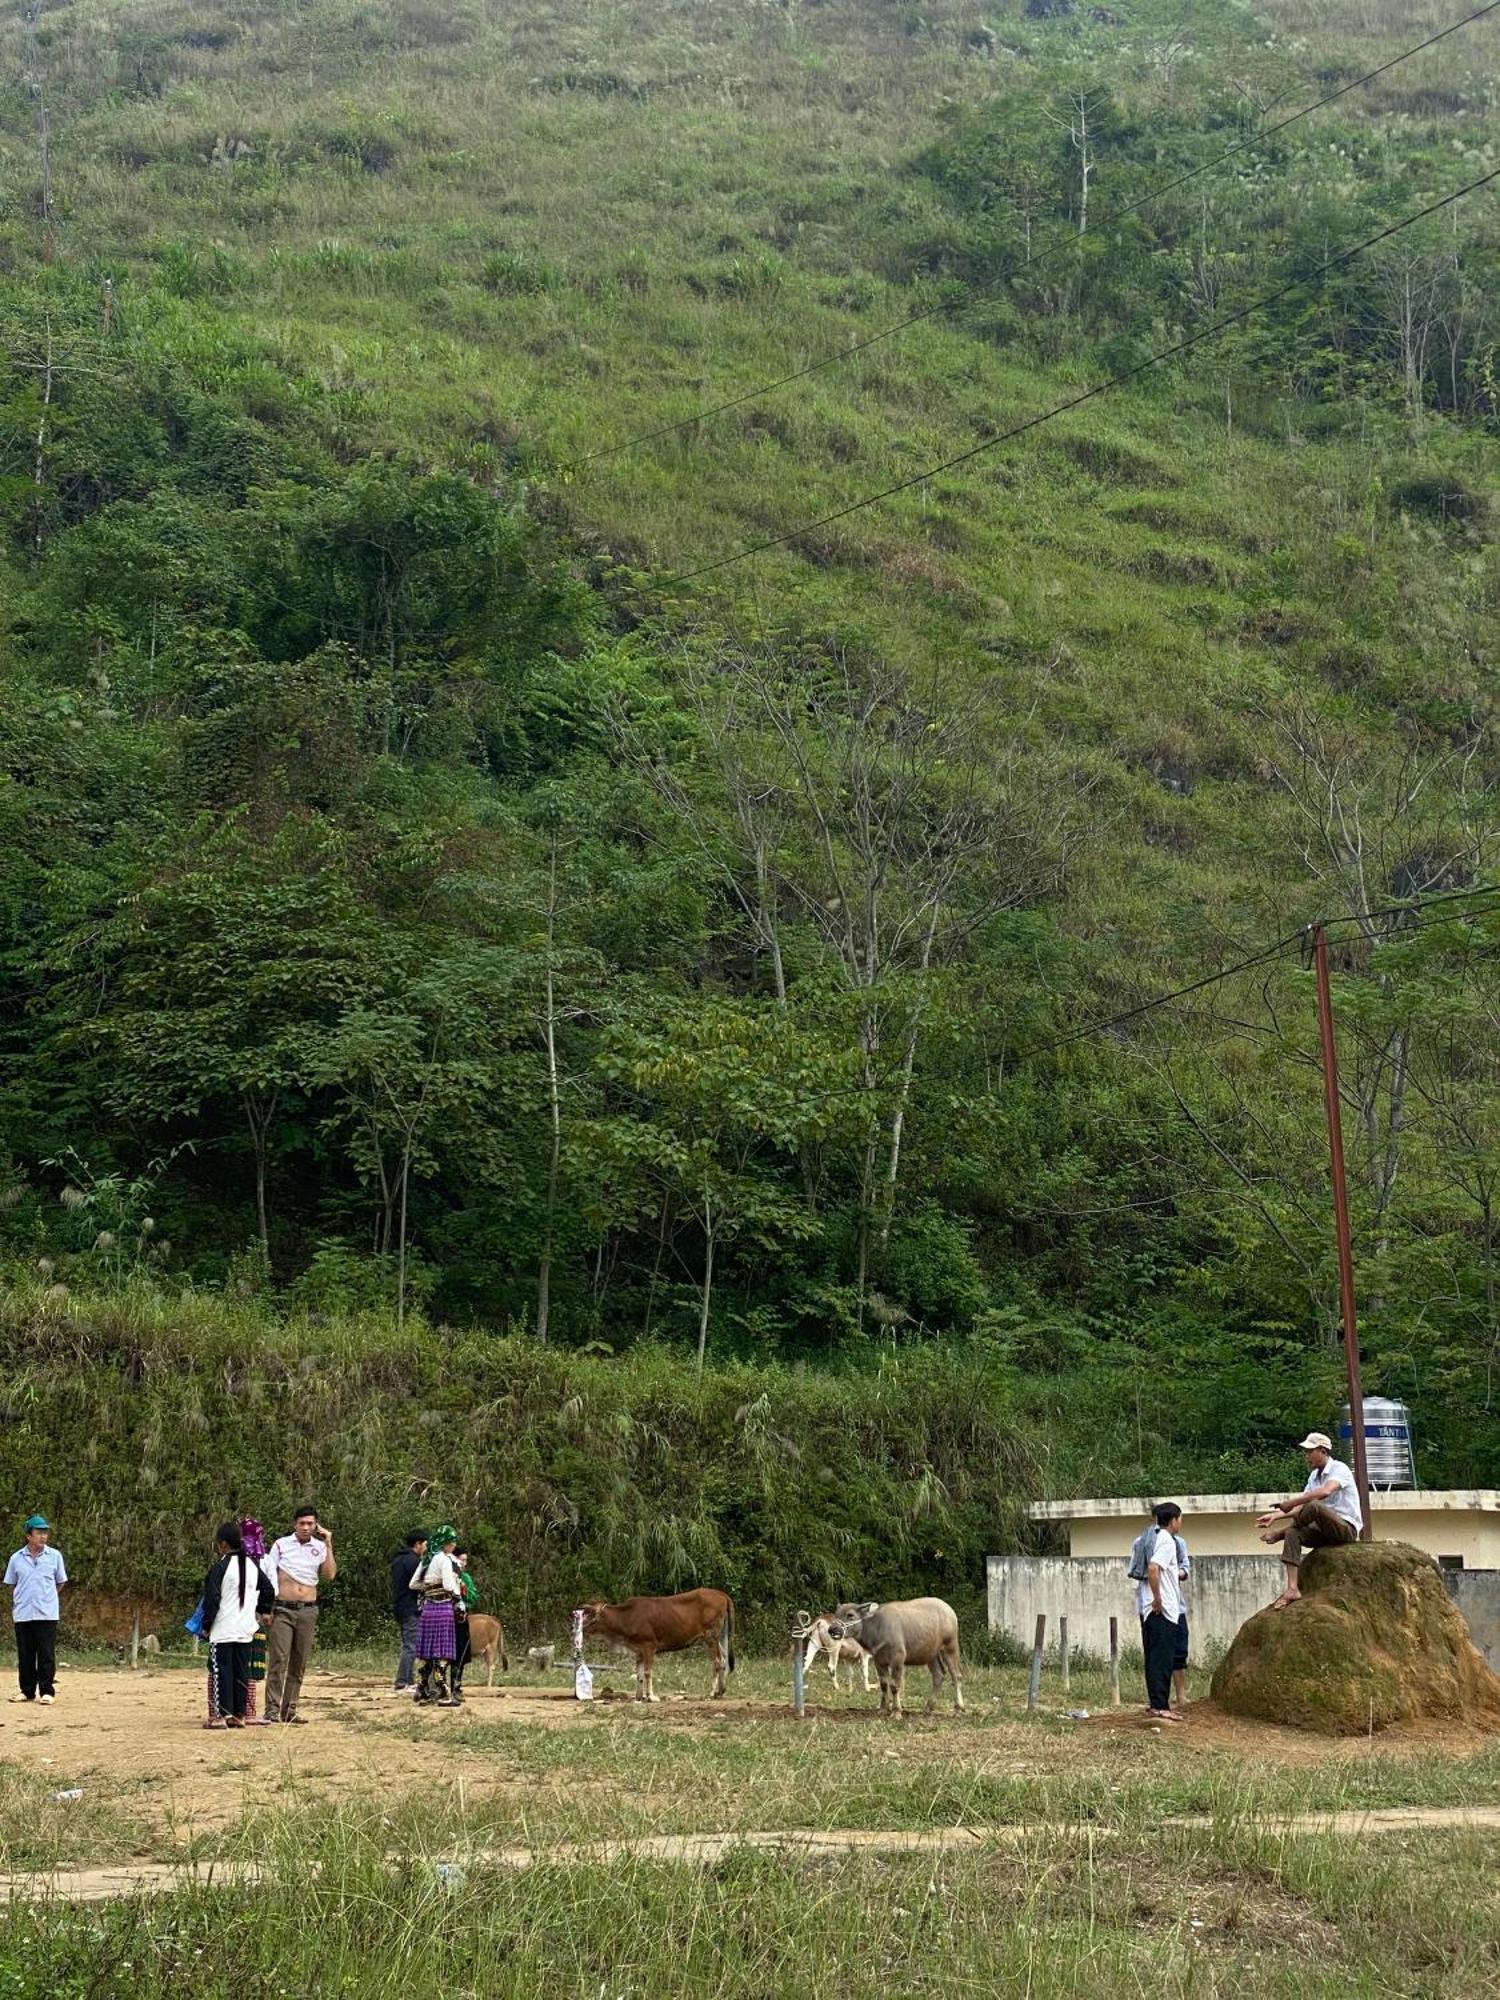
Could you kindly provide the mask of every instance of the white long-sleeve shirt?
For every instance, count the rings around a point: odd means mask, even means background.
[[[457,1568],[451,1557],[440,1551],[428,1558],[424,1567],[412,1580],[418,1594],[445,1594],[457,1599],[461,1594]]]

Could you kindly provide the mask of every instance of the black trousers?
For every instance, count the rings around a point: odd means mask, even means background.
[[[250,1678],[250,1661],[252,1641],[214,1644],[209,1646],[209,1711],[211,1719],[243,1718],[247,1712]]]
[[[455,1693],[461,1691],[464,1670],[471,1656],[472,1651],[469,1630],[468,1619],[464,1617],[456,1620],[456,1654],[452,1679],[452,1686]]]
[[[1170,1705],[1171,1683],[1177,1639],[1177,1625],[1163,1614],[1151,1612],[1141,1622],[1145,1677],[1149,1708],[1165,1711]]]
[[[29,1700],[39,1695],[55,1695],[56,1641],[58,1620],[24,1620],[15,1624],[20,1691]]]

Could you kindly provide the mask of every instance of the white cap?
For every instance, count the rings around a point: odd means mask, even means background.
[[[1318,1431],[1311,1431],[1300,1443],[1298,1448],[1305,1450],[1315,1449],[1332,1450],[1332,1440],[1328,1434]]]

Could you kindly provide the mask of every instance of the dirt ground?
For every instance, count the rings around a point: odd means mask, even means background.
[[[302,1706],[309,1726],[249,1728],[239,1732],[207,1732],[201,1726],[206,1708],[202,1674],[144,1669],[60,1674],[55,1707],[0,1705],[0,1765],[17,1762],[56,1780],[58,1790],[81,1787],[101,1802],[125,1804],[143,1821],[182,1832],[207,1831],[233,1822],[256,1805],[297,1803],[377,1791],[400,1795],[432,1771],[425,1742],[406,1738],[398,1726],[411,1718],[410,1704],[386,1695],[383,1678],[314,1672],[304,1686]],[[560,1682],[556,1689],[472,1688],[465,1712],[471,1719],[522,1719],[546,1728],[576,1721],[577,1705]],[[444,1772],[480,1793],[505,1781],[494,1758],[468,1755],[456,1746]],[[439,1728],[457,1712],[441,1710],[425,1719]],[[372,1755],[371,1728],[382,1732],[378,1755]]]
[[[398,1798],[431,1776],[430,1736],[457,1721],[522,1723],[540,1729],[595,1728],[646,1715],[618,1692],[587,1706],[576,1703],[562,1675],[549,1687],[470,1686],[464,1711],[428,1711],[420,1737],[410,1735],[411,1707],[387,1694],[381,1676],[315,1671],[303,1690],[308,1727],[205,1732],[202,1675],[177,1670],[145,1668],[61,1674],[56,1707],[0,1705],[0,1764],[17,1763],[67,1789],[80,1788],[97,1803],[122,1806],[141,1824],[182,1837],[223,1828],[256,1807],[380,1793]],[[1159,1737],[1163,1755],[1190,1758],[1207,1748],[1292,1767],[1356,1763],[1366,1756],[1473,1752],[1492,1739],[1460,1729],[1389,1730],[1375,1738],[1334,1741],[1226,1717],[1207,1702],[1192,1706],[1183,1725],[1153,1728],[1139,1711],[1112,1711],[1075,1725],[1081,1761],[1109,1757],[1117,1733]],[[739,1726],[795,1727],[788,1705],[763,1700],[668,1697],[648,1712],[652,1723],[693,1731]],[[947,1718],[914,1718],[898,1730],[882,1725],[862,1706],[816,1711],[819,1724],[882,1730],[881,1753],[905,1761],[945,1755],[953,1740]],[[444,1775],[476,1800],[520,1781],[493,1749],[474,1751],[457,1734],[444,1761]],[[1018,1719],[1014,1744],[1001,1731],[985,1742],[986,1759],[1033,1768],[1039,1741]]]
[[[464,1710],[425,1710],[420,1739],[404,1733],[413,1716],[411,1702],[392,1697],[383,1676],[314,1670],[302,1690],[307,1727],[257,1727],[235,1732],[205,1732],[204,1676],[199,1672],[146,1668],[59,1673],[56,1706],[0,1704],[0,1767],[14,1762],[55,1781],[58,1791],[80,1788],[97,1802],[126,1806],[142,1823],[183,1836],[230,1826],[253,1808],[375,1794],[399,1797],[431,1778],[430,1736],[461,1721],[520,1723],[542,1729],[586,1728],[644,1712],[621,1690],[604,1690],[591,1706],[574,1701],[570,1676],[558,1675],[551,1687],[468,1685]],[[701,1700],[670,1693],[648,1711],[651,1719],[699,1729],[737,1722],[791,1720],[790,1706],[748,1699]],[[495,1754],[467,1751],[458,1738],[443,1760],[444,1781],[460,1782],[473,1800],[518,1781]],[[861,1716],[847,1711],[827,1719],[856,1722]]]
[[[1293,1767],[1356,1763],[1369,1755],[1423,1757],[1435,1754],[1455,1756],[1473,1755],[1496,1741],[1494,1733],[1482,1727],[1449,1722],[1423,1721],[1393,1726],[1368,1737],[1329,1737],[1228,1715],[1208,1699],[1191,1705],[1182,1726],[1151,1724],[1141,1711],[1125,1708],[1096,1715],[1083,1727],[1091,1732],[1129,1731],[1171,1735],[1196,1749],[1209,1747],[1266,1763]]]

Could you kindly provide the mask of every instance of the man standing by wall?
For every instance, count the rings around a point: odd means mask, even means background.
[[[303,1679],[312,1654],[318,1612],[317,1593],[319,1581],[330,1581],[338,1574],[331,1531],[320,1524],[316,1510],[310,1506],[297,1510],[292,1533],[276,1539],[263,1565],[276,1593],[269,1638],[266,1692],[266,1722],[301,1723],[306,1720],[297,1713]]]
[[[1183,1609],[1178,1577],[1179,1561],[1175,1536],[1181,1524],[1181,1510],[1172,1502],[1163,1502],[1155,1509],[1156,1533],[1149,1549],[1145,1576],[1137,1585],[1137,1607],[1141,1625],[1148,1712],[1157,1721],[1179,1722],[1182,1717],[1171,1709],[1170,1701],[1178,1628]]]
[[[411,1530],[405,1538],[404,1545],[393,1560],[391,1568],[391,1609],[401,1633],[401,1647],[392,1694],[410,1694],[415,1690],[414,1676],[417,1634],[420,1621],[421,1603],[412,1586],[412,1580],[426,1552],[428,1541],[426,1530]]]
[[[1272,1545],[1281,1542],[1285,1581],[1283,1591],[1270,1608],[1282,1608],[1300,1599],[1299,1568],[1305,1550],[1345,1545],[1358,1539],[1363,1527],[1363,1507],[1352,1469],[1332,1456],[1332,1441],[1327,1433],[1310,1432],[1298,1446],[1305,1454],[1309,1473],[1302,1493],[1281,1500],[1257,1521],[1263,1542]]]
[[[52,1704],[55,1698],[56,1639],[60,1612],[59,1592],[68,1580],[61,1552],[49,1546],[50,1523],[38,1513],[26,1521],[24,1545],[10,1557],[3,1582],[13,1592],[13,1617],[17,1644],[19,1691],[11,1700]]]

